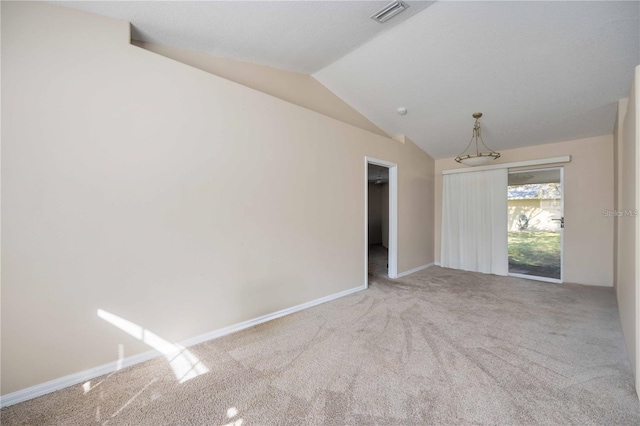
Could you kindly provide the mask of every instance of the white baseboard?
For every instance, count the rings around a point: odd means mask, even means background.
[[[434,265],[437,266],[441,266],[441,263],[439,262],[434,262]]]
[[[143,353],[127,357],[120,361],[115,361],[86,370],[62,377],[40,384],[1,396],[0,401],[0,408],[16,404],[31,399],[74,385],[85,382],[94,378],[162,356],[160,352],[152,350]],[[207,341],[219,338],[251,327],[269,321],[343,297],[368,288],[364,285],[343,291],[275,312],[207,333],[184,340],[178,344],[187,347]]]
[[[397,278],[400,278],[414,273],[428,268],[434,265],[433,261],[432,263],[426,264],[410,270],[400,273],[397,276]]]
[[[162,354],[154,350],[124,358],[121,362],[115,361],[86,370],[59,378],[37,385],[4,395],[0,397],[0,407],[5,407],[29,400],[61,389],[81,383],[103,375],[153,359],[162,355]]]
[[[365,290],[367,287],[364,285],[347,290],[317,299],[289,308],[284,309],[279,311],[246,321],[185,340],[179,343],[186,347],[192,346],[206,341],[211,340],[240,331],[262,323],[282,317],[324,303],[352,294],[359,291]]]

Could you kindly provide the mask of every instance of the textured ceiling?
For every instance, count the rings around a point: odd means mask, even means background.
[[[608,134],[612,133],[616,111],[615,101],[628,96],[634,67],[640,63],[639,2],[437,2],[422,12],[313,75],[390,135],[405,134],[436,159],[458,155],[470,140],[475,111],[483,112],[482,125],[484,141],[490,148],[498,150]],[[407,106],[408,114],[400,117],[396,112],[398,106]]]
[[[54,2],[53,3],[130,21],[135,39],[313,74],[322,83],[390,135],[406,135],[435,158],[451,157],[460,153],[471,138],[474,111],[483,111],[482,125],[484,140],[490,148],[497,150],[610,134],[613,128],[617,100],[628,96],[633,68],[640,63],[640,3],[611,1],[563,2],[510,1],[432,2],[409,1],[409,9],[382,25],[368,18],[388,2],[354,1],[214,2],[89,2]],[[406,106],[409,112],[404,116],[397,115],[396,108]]]
[[[52,3],[132,22],[132,39],[179,48],[200,51],[244,61],[310,74],[337,60],[367,41],[388,30],[427,7],[432,2],[406,1],[409,8],[382,25],[368,17],[392,1],[380,1],[59,1]]]

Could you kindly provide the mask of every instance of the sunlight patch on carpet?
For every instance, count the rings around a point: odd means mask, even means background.
[[[102,309],[98,309],[97,315],[101,318],[156,350],[165,356],[179,383],[183,383],[191,379],[208,372],[209,370],[200,360],[187,349],[181,345],[169,342],[156,334],[134,323]]]

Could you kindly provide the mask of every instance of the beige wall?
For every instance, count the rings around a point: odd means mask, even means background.
[[[564,165],[565,214],[566,226],[564,232],[564,282],[604,286],[613,286],[613,218],[602,214],[603,210],[613,210],[613,150],[612,135],[501,151],[501,156],[494,164],[571,155],[572,161]],[[435,223],[435,253],[436,263],[440,258],[440,241],[442,206],[442,170],[466,167],[457,163],[452,158],[436,160]]]
[[[380,129],[310,75],[215,56],[208,54],[149,43],[133,41],[133,44],[145,49],[252,88],[347,123],[378,134],[384,136],[388,135]]]
[[[407,137],[402,134],[393,138],[407,146],[418,155],[414,160],[408,156],[405,160],[413,163],[410,167],[406,167],[406,171],[398,176],[399,186],[406,189],[398,193],[398,208],[399,220],[405,220],[409,223],[434,223],[435,170],[436,164],[434,159],[427,155],[424,161],[423,156],[424,152]],[[426,226],[416,227],[417,234],[406,239],[403,244],[398,246],[399,256],[399,263],[398,272],[405,271],[425,265],[434,261],[422,263],[424,257],[434,259],[434,246],[424,247],[424,241],[434,241],[434,226]],[[426,252],[426,256],[417,254]]]
[[[621,140],[623,133],[624,117],[625,119],[629,98],[618,100],[616,118],[613,131],[614,153],[614,205],[617,210],[620,206],[620,201],[622,198],[622,190],[625,185],[621,185],[622,173],[623,152],[621,148]],[[618,286],[617,285],[618,262],[619,241],[619,220],[617,216],[614,216],[614,287]]]
[[[638,320],[638,302],[639,292],[638,265],[638,241],[637,216],[620,216],[618,220],[617,275],[616,290],[622,327],[630,357],[632,368],[636,377],[636,389],[640,389],[640,381],[637,373],[638,357],[640,356],[638,334],[639,327]],[[638,103],[640,99],[640,67],[637,67],[628,103],[624,102],[620,105],[616,133],[617,148],[620,154],[617,171],[619,192],[617,209],[623,211],[638,210],[638,160],[640,141],[640,133],[638,129]]]
[[[44,3],[2,2],[2,395],[118,359],[119,344],[124,346],[124,357],[147,351],[147,346],[96,316],[98,308],[116,314],[174,342],[332,294],[364,284],[364,156],[370,156],[398,164],[399,273],[433,261],[433,160],[410,141],[399,142],[364,130],[129,44],[129,24]]]

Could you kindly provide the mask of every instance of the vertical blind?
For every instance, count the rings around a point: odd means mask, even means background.
[[[508,169],[493,170],[444,175],[443,192],[441,266],[451,268],[501,275],[508,275],[507,230],[507,195]]]

